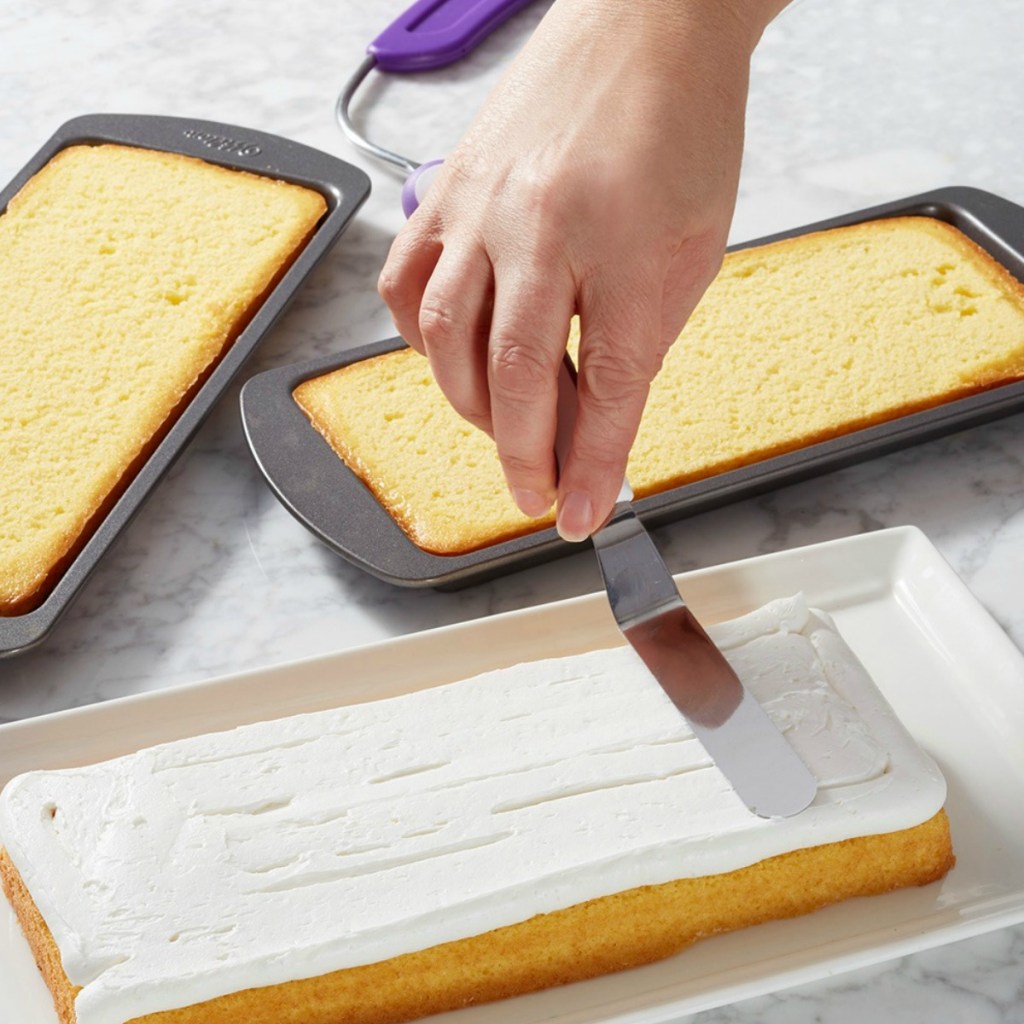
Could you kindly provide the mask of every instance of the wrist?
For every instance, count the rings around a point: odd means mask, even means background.
[[[716,5],[721,8],[735,20],[740,31],[746,33],[751,53],[767,27],[793,0],[720,0]]]
[[[639,7],[664,23],[669,31],[674,25],[725,45],[732,45],[749,58],[768,25],[792,0],[640,0]]]
[[[607,33],[611,39],[623,32],[642,26],[657,48],[683,44],[699,39],[721,48],[730,49],[748,59],[767,26],[793,0],[631,0],[557,0],[551,11],[569,14],[581,34],[595,28]]]

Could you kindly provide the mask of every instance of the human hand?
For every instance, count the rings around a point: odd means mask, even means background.
[[[543,516],[557,498],[558,531],[568,540],[583,540],[604,522],[618,492],[652,379],[669,347],[720,266],[734,206],[740,164],[750,54],[767,20],[784,5],[774,0],[666,0],[556,0],[530,41],[500,81],[460,144],[444,163],[421,206],[396,238],[380,278],[379,289],[404,340],[429,358],[436,380],[458,413],[493,436],[512,496],[525,515]],[[569,456],[558,471],[554,457],[557,378],[573,313],[580,316],[578,410]]]

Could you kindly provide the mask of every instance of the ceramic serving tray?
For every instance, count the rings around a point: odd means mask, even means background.
[[[931,885],[843,903],[812,914],[707,939],[658,964],[430,1019],[435,1024],[668,1024],[687,1014],[808,982],[1024,921],[1024,658],[919,530],[905,526],[769,555],[677,576],[678,586],[701,620],[711,624],[752,610],[768,601],[802,591],[811,605],[826,610],[916,741],[936,760],[948,783],[948,811],[957,863],[945,879]],[[575,653],[622,643],[603,592],[433,630],[312,659],[159,692],[152,692],[0,726],[0,786],[21,771],[88,764],[159,742],[256,721],[411,692],[524,660]],[[29,1024],[56,1024],[53,1007],[11,910],[0,896],[0,1020]]]
[[[384,581],[405,586],[453,589],[578,551],[578,546],[562,541],[553,527],[463,554],[447,556],[427,552],[415,545],[353,472],[336,455],[291,396],[296,386],[305,380],[404,345],[400,338],[392,338],[339,354],[266,371],[248,380],[242,393],[242,415],[249,446],[270,487],[290,512],[332,550]],[[638,516],[651,527],[851,464],[1024,409],[1024,383],[1015,382],[672,489],[635,501]],[[971,237],[1019,279],[1024,280],[1024,209],[997,196],[976,189],[947,188],[823,221],[733,247],[744,248],[815,231],[883,217],[921,215],[949,222]]]
[[[327,154],[283,138],[247,128],[177,117],[105,114],[81,116],[64,124],[0,193],[0,212],[27,181],[61,149],[71,145],[113,143],[184,154],[223,166],[285,180],[316,189],[323,195],[329,208],[307,244],[179,415],[41,604],[26,614],[0,618],[0,656],[21,652],[43,641],[103,556],[177,458],[249,355],[278,319],[304,279],[333,246],[369,193],[369,180],[361,170]]]

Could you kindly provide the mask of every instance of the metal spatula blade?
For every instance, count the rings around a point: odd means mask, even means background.
[[[744,685],[684,602],[656,546],[632,508],[632,491],[625,482],[611,518],[591,537],[616,623],[741,799],[752,812],[763,817],[786,817],[801,812],[815,799],[817,781],[775,724]],[[575,416],[575,374],[570,364],[560,374],[558,451],[566,452]]]
[[[759,816],[790,816],[806,808],[813,801],[817,787],[816,780],[755,698],[749,692],[683,600],[656,547],[629,502],[618,502],[609,521],[592,538],[614,618],[625,636],[748,808]]]

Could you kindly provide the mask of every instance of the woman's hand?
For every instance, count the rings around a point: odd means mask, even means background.
[[[395,240],[380,279],[380,290],[404,339],[429,358],[434,375],[457,412],[493,436],[512,495],[524,514],[542,516],[558,498],[558,531],[568,540],[583,540],[603,523],[619,489],[651,383],[668,349],[720,266],[735,200],[740,161],[750,53],[770,17],[783,5],[772,0],[556,0],[531,40],[505,74],[466,134],[437,175],[425,200]],[[554,458],[556,380],[573,314],[581,318],[578,413],[569,456],[559,475]]]

